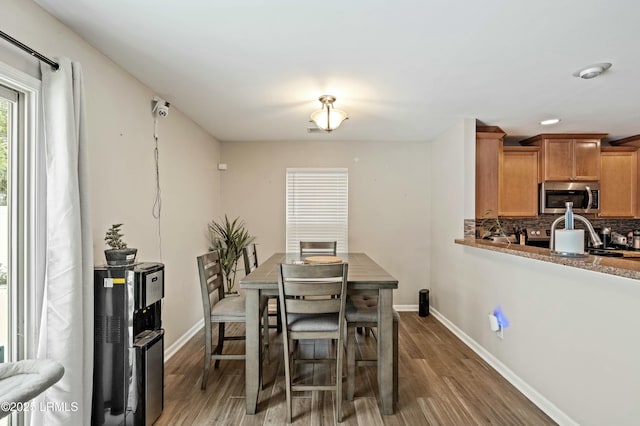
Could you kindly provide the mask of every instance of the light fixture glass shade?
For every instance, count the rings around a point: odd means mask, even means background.
[[[319,99],[323,104],[322,109],[312,113],[310,117],[311,121],[314,122],[317,127],[328,132],[335,130],[341,125],[344,120],[348,119],[347,114],[343,111],[333,108],[333,102],[335,101],[335,97],[328,95],[322,95]]]
[[[318,110],[311,114],[311,119],[316,125],[318,127],[324,130],[329,131],[334,130],[340,126],[344,120],[348,118],[346,113],[340,110],[339,110],[325,106],[322,110]]]

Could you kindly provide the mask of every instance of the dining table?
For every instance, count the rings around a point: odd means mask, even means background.
[[[377,373],[381,412],[385,415],[394,414],[393,397],[394,393],[393,368],[393,290],[398,289],[398,281],[366,254],[349,252],[336,254],[341,261],[348,263],[347,291],[349,295],[358,294],[378,295],[378,306]],[[246,302],[246,371],[245,378],[246,414],[256,414],[261,371],[260,328],[260,296],[278,295],[278,268],[281,263],[304,263],[304,257],[298,253],[275,253],[248,275],[240,279],[240,288],[244,290]]]

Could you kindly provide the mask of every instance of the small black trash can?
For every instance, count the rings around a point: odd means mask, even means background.
[[[423,289],[419,291],[419,316],[424,317],[428,316],[429,314],[429,290],[427,289]]]

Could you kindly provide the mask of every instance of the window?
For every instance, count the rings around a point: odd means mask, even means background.
[[[337,241],[337,252],[348,252],[348,168],[325,168],[321,169],[305,168],[288,168],[286,172],[286,252],[299,252],[299,241]]]

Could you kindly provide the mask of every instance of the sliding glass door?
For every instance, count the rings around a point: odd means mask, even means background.
[[[15,124],[15,107],[17,100],[17,93],[0,85],[0,364],[11,360],[12,349],[11,328],[13,320],[12,315],[13,311],[11,302],[12,290],[9,286],[10,269],[9,210],[10,195],[8,188],[12,134]]]
[[[43,172],[44,154],[38,123],[39,112],[38,105],[40,82],[0,62],[0,363],[14,362],[27,358],[35,358],[37,337],[38,307],[42,296],[35,285],[44,281],[44,220],[44,194],[45,176]],[[29,413],[20,411],[0,420],[0,426],[20,425],[29,420]]]
[[[15,290],[11,288],[10,251],[10,209],[9,205],[11,198],[9,189],[12,146],[14,142],[15,118],[15,114],[18,97],[18,93],[0,85],[0,363],[9,362],[15,357],[14,344],[16,339],[12,338],[12,330],[16,324],[16,310],[12,301]],[[12,418],[8,417],[0,420],[0,426],[4,426],[10,424]]]

